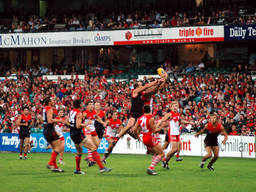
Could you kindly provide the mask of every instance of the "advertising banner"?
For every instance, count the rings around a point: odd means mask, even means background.
[[[255,137],[251,136],[228,136],[228,140],[226,144],[222,144],[224,137],[219,135],[218,140],[220,152],[219,155],[221,157],[230,157],[255,158]],[[181,150],[180,155],[187,156],[202,156],[206,154],[204,145],[204,141],[205,135],[202,135],[197,138],[194,137],[194,135],[181,135]],[[147,149],[145,145],[140,141],[134,139],[128,135],[126,135],[119,140],[113,151],[114,154],[146,154]],[[2,133],[0,136],[0,151],[19,151],[19,139],[18,134]],[[44,134],[31,134],[31,141],[33,141],[33,146],[30,152],[51,152],[51,148],[47,150],[47,143],[43,135]],[[65,152],[71,152],[76,153],[75,146],[70,137],[70,133],[64,133],[65,141]],[[107,139],[103,138],[98,149],[98,153],[104,153],[108,146]],[[161,143],[162,145],[166,137],[160,134]],[[171,144],[165,151],[166,152],[171,149]],[[87,153],[87,149],[85,147],[82,152]]]
[[[222,142],[224,138],[223,136],[219,136],[218,139],[220,150],[219,157],[236,157],[255,158],[255,137],[251,136],[228,136],[228,140],[225,145]],[[181,150],[180,154],[184,156],[202,156],[206,154],[204,142],[205,135],[202,135],[197,138],[194,137],[194,135],[181,135]],[[113,153],[122,154],[146,154],[147,149],[141,141],[135,140],[126,134],[122,139],[119,140],[116,146],[113,151]],[[162,135],[160,137],[163,145],[165,137],[166,136]],[[164,151],[167,152],[171,149],[171,145]]]
[[[52,150],[50,149],[46,150],[47,146],[47,142],[45,139],[43,134],[31,134],[31,138],[33,141],[33,148],[32,146],[31,152],[49,152]],[[65,143],[65,147],[64,151],[67,152],[71,152],[76,153],[76,149],[74,144],[70,137],[70,134],[68,133],[64,133]],[[100,153],[104,153],[106,148],[108,148],[108,144],[105,138],[103,138],[98,149],[99,154]],[[83,153],[87,153],[87,149],[85,148],[83,148]]]
[[[224,31],[225,29],[225,41],[232,40],[251,40],[256,40],[256,25],[244,25],[242,26],[225,26]]]
[[[86,46],[109,45],[113,45],[113,42],[109,31],[104,31],[94,32],[88,31],[85,31],[81,32],[59,32],[37,33],[16,33],[4,34],[0,34],[0,48],[16,48],[37,47],[55,47]]]
[[[180,43],[209,42],[224,41],[224,26],[199,26],[197,27],[183,27],[163,28],[141,29],[122,30],[102,31],[85,31],[63,32],[30,33],[14,33],[0,34],[0,48],[27,48],[32,47],[67,47],[90,46],[104,46],[123,45],[146,44]]]
[[[178,43],[184,43],[205,42],[209,42],[224,41],[224,26],[198,26],[196,27],[181,27],[165,28],[143,29],[126,30],[122,31],[114,31],[114,45],[124,45],[145,44],[155,44]]]
[[[20,139],[18,134],[8,133],[0,133],[0,151],[9,151],[18,152],[19,150]],[[32,141],[33,147],[31,148],[31,152],[51,152],[51,149],[46,149],[48,145],[46,140],[45,139],[43,134],[37,133],[33,133],[35,134],[31,134],[30,141]],[[75,146],[70,137],[70,134],[68,133],[64,133],[65,143],[65,152],[76,152]],[[99,154],[100,153],[104,153],[106,151],[104,150],[108,148],[108,143],[105,138],[103,138],[98,149]],[[85,148],[83,148],[83,152],[86,153],[87,153],[87,149]]]
[[[6,133],[1,133],[0,136],[0,151],[19,151],[19,142],[20,144],[19,136],[18,134]]]

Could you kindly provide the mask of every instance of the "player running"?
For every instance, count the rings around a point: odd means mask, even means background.
[[[105,163],[107,158],[112,151],[114,147],[113,142],[115,141],[114,139],[123,127],[122,122],[119,118],[118,120],[118,116],[117,112],[113,112],[112,117],[112,118],[106,121],[105,126],[106,124],[105,137],[109,144],[108,148],[104,154],[103,161]]]
[[[152,116],[150,113],[150,106],[144,106],[144,115],[143,115],[137,119],[136,125],[131,129],[136,132],[139,130],[143,135],[142,138],[143,142],[151,152],[153,155],[151,164],[147,170],[147,173],[150,175],[157,175],[157,172],[155,171],[155,167],[164,156],[164,153],[161,146],[159,140],[152,134],[154,134],[160,131],[161,129],[156,127]]]
[[[27,154],[29,149],[30,141],[30,125],[33,124],[31,116],[29,113],[29,111],[28,107],[25,106],[23,109],[23,113],[20,115],[16,121],[17,126],[20,126],[19,136],[20,140],[20,154],[19,159],[22,159],[23,148],[24,150],[24,157],[25,161],[27,158]]]
[[[103,134],[100,130],[102,127],[98,127],[101,126],[98,124],[102,124],[103,125],[104,123],[100,117],[98,115],[94,109],[94,105],[93,102],[89,102],[87,106],[87,111],[86,109],[83,113],[83,116],[85,120],[84,123],[86,123],[90,121],[92,122],[89,126],[88,124],[88,129],[85,129],[84,127],[83,131],[86,136],[91,139],[94,144],[94,145],[98,147],[100,143],[100,140],[97,133],[95,124],[96,125],[97,124],[99,133],[100,133],[101,138]],[[95,162],[94,161],[92,157],[92,152],[89,148],[88,151],[88,160],[86,159],[88,163],[88,166],[93,166]],[[104,127],[103,127],[103,131],[104,131]],[[97,123],[95,122],[97,121]]]
[[[60,138],[61,148],[64,150],[60,152],[60,156],[59,161],[60,164],[63,164],[63,157],[65,145],[65,140],[63,134],[63,133],[66,129],[65,130],[65,125],[66,121],[64,115],[64,110],[62,109],[61,108],[58,112],[58,116],[56,118],[57,120],[61,120],[65,123],[57,123],[55,126],[55,130],[58,134]]]
[[[99,122],[98,120],[95,120],[95,129],[99,139],[100,140],[102,139],[104,134],[105,128],[104,123],[105,125],[104,121],[106,120],[106,116],[105,112],[101,109],[101,106],[99,102],[96,102],[94,105],[94,107],[96,114],[102,121]]]
[[[88,129],[86,130],[91,130],[90,126],[94,123],[92,120],[87,121],[86,123],[82,123],[83,119],[83,116],[80,110],[81,108],[81,101],[76,99],[73,103],[74,109],[70,112],[69,116],[70,130],[70,135],[72,140],[75,144],[75,146],[77,150],[77,154],[75,158],[76,162],[76,169],[74,173],[77,174],[84,174],[84,173],[80,168],[80,164],[82,153],[82,148],[83,146],[92,151],[92,156],[93,160],[97,163],[100,169],[100,173],[109,172],[113,169],[104,167],[102,163],[99,155],[97,151],[97,146],[94,142],[92,137],[85,136],[82,130],[84,128]]]
[[[44,129],[43,133],[48,143],[51,145],[53,150],[51,156],[50,160],[48,163],[47,168],[51,169],[54,172],[63,172],[65,171],[59,168],[58,167],[56,163],[56,158],[60,152],[61,152],[65,149],[63,149],[63,145],[61,144],[60,135],[55,131],[54,126],[55,123],[63,123],[63,119],[54,119],[53,116],[53,106],[55,105],[55,101],[54,98],[47,97],[45,100],[45,104],[46,106],[43,110],[43,123]]]
[[[162,146],[163,150],[166,150],[168,147],[170,143],[169,135],[169,131],[167,131],[165,135],[165,140],[163,145]],[[181,141],[179,141],[178,149],[176,155],[176,161],[182,161],[183,160],[180,156],[181,145]],[[167,121],[167,125],[168,127],[168,123]]]
[[[225,139],[221,142],[224,144],[225,144],[228,138],[227,134],[223,126],[219,121],[216,115],[217,114],[214,114],[210,116],[210,122],[206,124],[204,128],[199,131],[199,132],[195,134],[195,137],[197,137],[201,134],[205,132],[207,132],[207,134],[204,141],[207,154],[203,157],[201,162],[200,167],[203,168],[206,161],[208,159],[212,157],[212,152],[214,155],[214,156],[209,163],[207,167],[210,171],[214,171],[214,169],[213,165],[216,161],[218,158],[219,154],[219,150],[218,141],[217,139],[219,134],[223,132],[224,138]]]
[[[159,127],[162,129],[163,125],[164,127],[164,122],[168,120],[169,122],[168,121],[169,126],[168,133],[169,142],[171,142],[171,151],[168,152],[163,162],[163,167],[169,169],[168,163],[169,161],[176,152],[178,152],[180,143],[180,121],[181,123],[190,124],[194,124],[194,122],[187,121],[182,119],[180,119],[180,115],[178,111],[179,107],[179,104],[176,102],[172,102],[170,106],[171,111],[168,113],[158,122],[157,127]]]

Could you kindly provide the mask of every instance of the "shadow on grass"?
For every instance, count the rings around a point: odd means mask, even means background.
[[[129,178],[133,178],[138,177],[138,178],[142,177],[147,176],[146,172],[145,174],[131,174],[127,173],[129,174],[125,173],[111,173],[107,174],[99,174],[105,177],[120,177],[118,178],[122,177],[123,178],[124,177]]]
[[[38,176],[35,178],[42,178],[57,177],[63,177],[70,176],[70,173],[66,172],[68,173],[60,173],[42,172],[44,173],[40,172],[31,172],[27,173],[21,172],[16,172],[15,174],[11,173],[4,174],[3,176]]]

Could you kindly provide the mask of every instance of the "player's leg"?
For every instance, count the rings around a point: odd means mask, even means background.
[[[182,161],[182,158],[180,158],[181,142],[180,140],[178,147],[178,150],[176,154],[176,161]]]
[[[51,145],[53,149],[50,160],[51,161],[47,164],[52,166],[53,166],[53,167],[52,171],[57,172],[63,172],[63,170],[58,168],[56,161],[56,159],[59,153],[63,150],[63,146],[61,146],[61,141],[62,140],[58,139],[53,141],[52,140]]]
[[[155,145],[157,146],[151,147],[150,146],[151,151],[155,154],[152,156],[152,160],[151,164],[147,170],[147,173],[151,175],[157,175],[157,174],[154,169],[155,169],[155,167],[160,161],[164,156],[164,153],[161,145],[159,144]]]
[[[129,118],[128,122],[126,126],[125,128],[124,126],[123,130],[122,128],[118,135],[117,138],[120,138],[130,130],[134,125],[136,121],[137,120],[133,117]]]
[[[96,160],[96,162],[98,165],[100,169],[101,174],[102,173],[107,172],[109,172],[113,169],[105,168],[103,165],[100,157],[97,151],[97,147],[92,140],[93,139],[86,138],[84,141],[83,146],[92,151],[92,157],[95,162]]]
[[[58,168],[56,161],[56,158],[58,155],[62,150],[62,148],[60,144],[60,139],[58,135],[55,131],[56,130],[48,129],[44,129],[44,136],[47,141],[52,147],[52,151],[50,159],[48,163],[47,168],[51,169],[54,172],[64,172],[63,170]]]
[[[170,143],[165,141],[163,145],[162,146],[163,151],[164,150],[168,148],[169,144]]]
[[[166,156],[166,161],[168,162],[172,157],[178,150],[179,142],[174,142],[174,140],[171,144],[172,147],[171,151],[168,152]]]
[[[107,159],[110,154],[111,154],[114,147],[113,142],[115,141],[111,138],[109,138],[107,139],[109,146],[108,144],[108,148],[104,154],[103,158],[103,162]]]
[[[23,148],[24,144],[24,138],[20,138],[20,154],[19,158],[22,159]]]
[[[209,170],[214,171],[214,169],[212,165],[215,163],[219,156],[219,146],[212,146],[212,151],[214,155],[214,156],[209,163],[207,167]]]
[[[92,152],[89,148],[88,151],[88,162],[87,160],[88,164],[89,167],[94,165],[96,163],[93,158],[92,156]],[[90,138],[93,143],[97,148],[97,150],[100,143],[100,140],[97,135],[90,135]]]
[[[175,140],[174,139],[171,143],[171,151],[168,152],[166,156],[163,160],[163,168],[169,169],[168,163],[169,161],[172,157],[178,150],[178,144],[180,143]]]
[[[27,155],[30,143],[30,137],[25,137],[24,142],[24,159],[27,159]]]
[[[60,143],[62,151],[60,153],[59,163],[62,164],[63,164],[63,159],[65,146],[65,142],[64,137],[61,137],[60,141],[61,139]]]
[[[92,141],[97,148],[98,148],[99,144],[100,144],[100,140],[97,135],[95,136],[90,137],[92,138]]]
[[[163,145],[162,146],[163,151],[168,148],[168,147],[170,143],[169,135],[168,132],[165,134],[165,140]],[[162,166],[165,167],[166,159],[165,154],[164,157],[162,159]]]
[[[207,153],[202,159],[200,166],[202,168],[203,168],[206,161],[208,159],[212,157],[212,151],[211,146],[206,146],[206,148],[205,148]]]
[[[76,157],[75,155],[76,167],[76,171],[75,169],[74,174],[85,174],[82,170],[81,172],[80,165],[82,154],[82,142],[79,144],[75,144],[75,145],[77,152]]]
[[[92,156],[92,151],[91,150],[87,148],[88,150],[87,149],[88,156],[84,159],[87,161],[88,165],[88,166],[92,166],[93,159]],[[92,140],[92,136],[89,134],[87,136],[86,134],[86,138],[89,140]]]
[[[112,149],[113,149],[116,144],[120,138],[130,130],[134,125],[136,121],[137,120],[133,117],[132,117],[130,118],[129,119],[127,125],[122,129],[121,130],[118,135],[119,136],[115,137],[113,142],[112,143],[113,147],[112,145]],[[105,154],[107,156],[109,156],[112,151],[112,150],[108,150]],[[136,139],[137,139],[137,137],[133,135],[131,135],[133,133],[129,133],[129,134]]]
[[[32,136],[30,136],[30,140],[29,144],[28,153],[30,153],[33,146],[33,140]]]

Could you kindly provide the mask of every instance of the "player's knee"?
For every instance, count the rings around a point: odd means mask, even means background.
[[[207,157],[210,158],[212,157],[212,154],[207,154]]]
[[[161,156],[162,159],[164,156],[164,152],[162,152],[158,154]]]
[[[218,153],[217,155],[214,155],[215,160],[216,159],[220,158],[219,157]]]
[[[29,147],[30,145],[31,144],[27,143],[26,142],[25,147]]]

